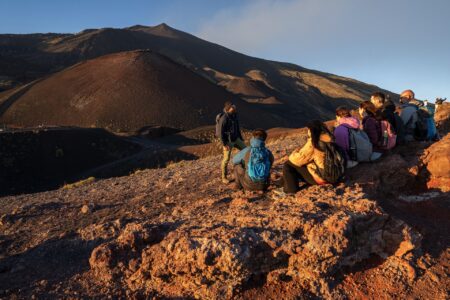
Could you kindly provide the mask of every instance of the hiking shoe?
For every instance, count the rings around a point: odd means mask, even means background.
[[[349,160],[347,162],[346,168],[349,169],[354,167],[358,165],[358,162],[357,161]]]
[[[292,195],[293,194],[288,194],[284,192],[282,188],[278,188],[280,189],[275,189],[272,191],[272,195],[273,199],[277,200],[278,199],[282,199]]]

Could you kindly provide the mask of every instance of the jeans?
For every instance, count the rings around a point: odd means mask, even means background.
[[[289,161],[284,164],[283,169],[283,189],[285,193],[296,193],[299,189],[299,181],[305,182],[310,185],[316,185],[317,183],[309,172],[306,165],[301,167],[295,166]]]
[[[227,167],[231,157],[231,153],[234,147],[240,150],[244,149],[246,146],[244,142],[240,139],[238,138],[236,141],[228,143],[229,149],[227,150],[223,150],[223,159],[221,165],[221,167],[222,179],[227,178],[228,173],[228,169]]]
[[[239,165],[235,165],[234,170],[235,182],[236,188],[240,189],[243,188],[244,190],[253,191],[266,191],[269,185],[269,180],[268,180],[264,182],[253,182],[242,165],[238,164]]]

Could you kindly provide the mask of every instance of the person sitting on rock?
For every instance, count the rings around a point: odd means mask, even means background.
[[[231,101],[226,101],[224,107],[224,111],[216,116],[216,133],[217,137],[221,140],[223,147],[223,159],[221,165],[221,169],[222,183],[227,184],[231,182],[228,178],[228,164],[230,160],[232,151],[234,147],[238,148],[240,150],[244,149],[246,146],[243,140],[240,128],[239,121],[237,116],[236,107]]]
[[[391,125],[395,132],[396,136],[396,144],[399,145],[404,143],[405,134],[404,131],[404,125],[402,119],[396,111],[396,107],[394,103],[389,99],[387,97],[384,93],[380,92],[376,92],[371,95],[370,101],[375,105],[377,110],[377,114],[380,119],[388,121]]]
[[[373,151],[372,155],[370,159],[372,161],[379,159],[382,155],[382,150],[377,146],[380,144],[381,136],[381,126],[379,120],[376,119],[377,110],[373,103],[369,101],[365,101],[360,104],[359,113],[362,119],[362,128],[366,133],[369,139],[373,146]]]
[[[402,120],[405,127],[405,141],[410,142],[414,140],[414,133],[416,125],[418,119],[417,114],[418,106],[414,103],[415,93],[411,90],[406,90],[401,93],[400,98],[401,107],[400,116]]]
[[[299,190],[299,181],[309,185],[320,185],[329,183],[333,184],[339,181],[344,174],[345,166],[345,155],[340,151],[338,146],[334,142],[333,136],[325,124],[318,120],[314,120],[307,124],[308,134],[308,138],[306,143],[303,147],[292,152],[288,160],[283,167],[283,192],[276,191],[277,194],[288,193],[290,194],[295,193]]]
[[[346,156],[347,168],[351,168],[357,165],[359,162],[351,160],[348,152],[350,147],[349,136],[349,129],[359,129],[360,125],[360,121],[356,118],[352,116],[349,109],[343,106],[336,108],[336,127],[334,131],[334,135],[336,144],[343,150]]]
[[[265,191],[268,187],[270,183],[270,170],[273,164],[274,158],[272,152],[265,147],[267,132],[261,129],[257,129],[252,132],[252,137],[250,141],[250,146],[242,150],[237,154],[233,158],[235,185],[235,189],[242,189],[252,191]]]

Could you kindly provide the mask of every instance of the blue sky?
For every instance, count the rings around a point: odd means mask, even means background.
[[[0,0],[0,33],[63,32],[78,32],[87,28],[114,27],[124,27],[137,24],[154,25],[164,22],[175,28],[188,32],[246,54],[264,58],[295,63],[310,68],[350,77],[385,88],[398,93],[407,88],[413,89],[419,98],[432,100],[436,97],[450,97],[450,0],[246,0],[215,1],[211,0],[164,0],[158,1],[126,0]]]

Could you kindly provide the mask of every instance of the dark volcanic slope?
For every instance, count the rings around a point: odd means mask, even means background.
[[[73,125],[85,127],[102,127],[121,131],[135,130],[148,125],[159,125],[183,129],[190,129],[211,123],[223,106],[223,102],[234,97],[223,88],[208,81],[184,67],[159,54],[149,51],[134,51],[108,55],[81,63],[49,77],[32,85],[5,110],[0,122],[25,126],[35,126],[40,124],[63,125]],[[263,126],[276,126],[276,121],[270,115],[259,112],[258,108],[236,98],[243,121],[248,127]],[[255,114],[259,114],[261,118],[250,118]]]
[[[139,49],[148,49],[161,54],[186,67],[216,84],[223,86],[230,91],[250,103],[265,104],[267,110],[279,117],[278,126],[303,126],[305,121],[314,118],[330,119],[336,106],[345,104],[353,106],[359,101],[365,100],[374,91],[379,90],[377,86],[370,85],[351,79],[303,68],[297,65],[264,60],[248,56],[198,38],[163,24],[155,27],[137,26],[121,29],[106,28],[85,30],[77,34],[0,35],[0,90],[25,82],[29,81],[84,60],[98,57],[106,54]]]

